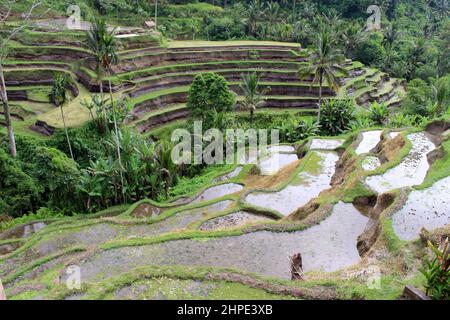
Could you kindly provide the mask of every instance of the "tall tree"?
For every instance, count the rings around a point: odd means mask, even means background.
[[[95,54],[98,65],[97,69],[100,80],[101,94],[103,94],[102,84],[103,80],[102,76],[106,70],[109,74],[108,80],[111,108],[111,110],[113,117],[115,136],[116,141],[115,142],[121,182],[123,199],[125,202],[125,190],[123,174],[124,169],[122,164],[119,131],[117,123],[116,110],[112,88],[112,83],[111,78],[113,74],[112,66],[118,62],[117,45],[115,34],[116,28],[111,28],[109,29],[104,19],[99,19],[94,22],[88,34],[88,37],[91,49]]]
[[[35,1],[30,7],[27,13],[24,14],[18,26],[5,33],[0,33],[0,98],[2,102],[9,142],[10,153],[12,157],[16,157],[17,153],[14,131],[12,125],[10,109],[6,87],[6,84],[4,76],[3,64],[8,55],[8,47],[9,43],[14,37],[28,26],[33,12],[42,2]],[[2,13],[0,16],[0,25],[3,25],[9,17],[12,11],[13,7],[18,1],[14,0],[0,0],[0,12]]]
[[[87,33],[87,44],[94,56],[95,60],[97,79],[100,89],[100,95],[102,102],[104,99],[103,82],[105,58],[104,52],[103,43],[104,38],[108,35],[108,28],[105,19],[94,19],[90,29]],[[107,129],[107,116],[105,110],[103,106],[103,110],[104,124],[106,131]]]
[[[311,84],[315,83],[319,83],[318,119],[320,122],[320,111],[322,104],[322,95],[324,82],[336,91],[338,90],[339,86],[338,74],[347,75],[349,72],[338,64],[344,62],[344,58],[331,39],[330,33],[326,31],[322,31],[319,35],[316,41],[316,45],[312,52],[309,63],[300,67],[298,72],[301,80],[313,75],[313,80]]]
[[[69,136],[68,131],[65,120],[64,112],[63,108],[69,100],[69,96],[68,96],[67,92],[70,88],[70,82],[69,77],[65,74],[59,74],[54,78],[54,82],[51,90],[49,94],[50,101],[54,104],[60,108],[62,120],[69,149],[72,160],[74,160],[74,157]]]
[[[250,112],[250,122],[253,123],[253,115],[257,108],[261,106],[264,102],[264,95],[270,90],[269,86],[260,92],[258,91],[261,74],[258,75],[255,71],[254,73],[241,74],[241,82],[240,87],[243,92],[244,96],[244,101],[242,101],[242,106]]]
[[[249,25],[249,31],[251,35],[255,35],[257,23],[261,16],[263,16],[265,12],[264,3],[260,0],[251,0],[247,7],[247,17]]]

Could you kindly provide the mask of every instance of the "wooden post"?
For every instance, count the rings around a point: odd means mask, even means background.
[[[294,255],[290,257],[291,265],[291,280],[304,280],[303,273],[302,257],[300,253],[297,254],[294,254]]]

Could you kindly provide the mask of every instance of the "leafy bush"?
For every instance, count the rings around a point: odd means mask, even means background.
[[[353,100],[339,99],[329,99],[322,104],[321,109],[321,113],[319,122],[321,130],[324,134],[329,135],[338,135],[350,129],[352,123],[355,119],[355,104]]]
[[[375,124],[380,125],[381,125],[385,124],[387,120],[389,115],[389,111],[387,105],[384,103],[378,104],[380,103],[375,102],[371,104],[370,111],[370,120],[372,120]]]
[[[405,113],[411,115],[418,115],[425,116],[429,115],[433,102],[433,90],[431,86],[424,81],[420,79],[415,79],[410,81],[408,85],[408,91],[406,96],[402,103],[402,107]]]
[[[426,294],[436,300],[446,300],[450,299],[450,251],[448,237],[441,248],[437,248],[430,242],[428,242],[428,246],[432,251],[435,257],[431,260],[427,259],[425,262],[425,268],[420,269],[420,271],[426,278]]]
[[[405,127],[418,126],[422,126],[428,119],[429,118],[418,115],[410,115],[402,113],[396,113],[390,117],[389,125],[392,127],[397,128]]]
[[[214,111],[218,113],[231,111],[235,102],[235,96],[230,90],[226,81],[223,77],[213,73],[207,73],[203,74],[200,74],[196,76],[189,90],[187,106],[190,111],[192,119],[197,119],[202,120],[204,129],[207,129],[211,127],[212,118]]]
[[[319,132],[319,126],[314,120],[310,118],[306,119],[297,119],[290,117],[283,121],[277,128],[280,132],[280,142],[295,142],[306,139],[308,137],[317,135]]]
[[[4,150],[0,148],[0,214],[7,214],[11,216],[20,216],[25,213],[34,209],[39,199],[39,190],[35,185],[33,179],[22,171],[17,164],[15,160],[10,157]]]
[[[368,37],[364,38],[356,47],[356,60],[360,61],[367,65],[379,65],[384,59],[385,54],[385,50],[382,44],[382,35],[379,33],[371,33]]]
[[[80,178],[80,172],[76,163],[62,152],[54,148],[44,147],[38,147],[36,150],[36,160],[34,172],[34,177],[39,183],[42,188],[44,199],[48,200],[50,206],[54,208],[59,208],[65,212],[76,211],[79,207],[77,201],[77,188]]]

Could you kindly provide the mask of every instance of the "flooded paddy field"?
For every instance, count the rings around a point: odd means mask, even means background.
[[[427,155],[437,147],[425,133],[421,132],[419,133],[412,133],[407,136],[412,144],[412,148],[407,156],[395,167],[390,169],[381,175],[371,176],[366,179],[366,184],[379,193],[384,193],[399,188],[418,185],[422,184],[429,169],[429,165]]]
[[[206,239],[170,241],[157,244],[137,247],[129,247],[114,249],[102,252],[84,263],[82,266],[84,278],[91,279],[104,274],[116,274],[135,267],[146,265],[163,265],[208,266],[234,268],[267,276],[285,279],[291,278],[289,256],[298,253],[302,254],[305,271],[315,270],[334,271],[357,263],[360,259],[356,246],[358,236],[364,231],[368,218],[359,213],[351,204],[340,203],[335,206],[331,215],[320,224],[309,228],[303,231],[278,233],[266,231],[260,231],[239,236]]]
[[[271,209],[277,211],[286,216],[290,214],[299,208],[305,205],[311,200],[319,195],[323,191],[331,187],[331,179],[335,172],[336,164],[339,158],[336,152],[330,151],[313,151],[316,156],[309,160],[316,162],[317,168],[311,171],[302,172],[286,187],[280,191],[276,192],[255,192],[250,194],[245,198],[245,202],[258,207]]]
[[[393,215],[392,220],[394,230],[401,240],[413,240],[419,238],[420,232],[422,228],[432,231],[437,228],[450,224],[450,177],[438,181],[428,188],[423,190],[415,190],[410,193],[407,200],[402,209],[397,212]]]

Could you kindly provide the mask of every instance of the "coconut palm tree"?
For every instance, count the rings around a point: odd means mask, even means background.
[[[262,105],[265,101],[264,96],[270,89],[269,87],[264,88],[260,93],[258,89],[261,76],[261,73],[259,75],[255,72],[251,73],[243,74],[241,76],[241,81],[240,88],[242,89],[244,96],[244,100],[241,105],[250,112],[250,122],[253,122],[253,116],[256,109]]]
[[[105,71],[104,67],[105,63],[104,58],[105,58],[104,49],[103,45],[104,39],[109,34],[107,25],[104,19],[94,19],[90,29],[87,33],[87,43],[88,47],[94,55],[95,61],[95,65],[97,77],[97,82],[99,83],[100,91],[100,96],[102,101],[104,100],[103,81],[104,71]],[[107,122],[107,117],[106,112],[104,106],[102,109],[104,121],[104,125],[107,130],[108,125]]]
[[[271,1],[267,3],[266,14],[269,21],[272,24],[276,23],[279,19],[280,13],[280,6],[277,2]]]
[[[355,23],[347,26],[345,30],[340,34],[340,40],[343,45],[344,49],[344,55],[347,57],[351,57],[355,52],[358,45],[363,42],[366,37],[366,34],[359,24]]]
[[[115,29],[108,30],[104,21],[96,23],[102,25],[96,28],[102,33],[96,36],[100,39],[98,44],[99,48],[97,60],[100,64],[100,70],[108,71],[109,75],[108,81],[110,98],[112,115],[113,115],[114,128],[116,141],[116,148],[117,154],[120,170],[120,175],[122,187],[122,191],[125,201],[124,187],[123,168],[120,149],[121,149],[120,143],[119,132],[117,122],[116,112],[114,98],[112,90],[112,85],[111,76],[113,75],[112,66],[118,62],[117,49],[117,43],[115,35]]]
[[[450,93],[450,78],[446,77],[448,78],[442,78],[437,81],[435,85],[432,85],[433,97],[434,104],[433,106],[433,110],[436,115],[439,116],[445,111],[446,103],[448,103],[448,101]]]
[[[49,95],[50,102],[54,104],[60,108],[62,120],[69,149],[72,160],[74,160],[74,158],[71,145],[65,120],[64,112],[63,108],[68,101],[69,101],[69,97],[67,93],[70,87],[70,82],[69,77],[65,74],[58,74],[54,79],[53,85]]]
[[[249,30],[251,35],[255,35],[256,29],[256,25],[259,18],[265,14],[264,3],[259,0],[253,0],[248,4],[247,8],[247,12],[246,13],[249,25]]]
[[[311,54],[309,63],[300,67],[298,72],[301,80],[313,75],[313,79],[311,86],[315,83],[319,83],[318,119],[320,122],[320,111],[322,103],[322,95],[324,80],[332,88],[337,91],[339,88],[338,74],[344,75],[348,75],[348,70],[338,65],[345,60],[338,49],[336,49],[335,44],[332,42],[330,34],[326,31],[322,31],[319,35],[316,42],[316,46]]]

